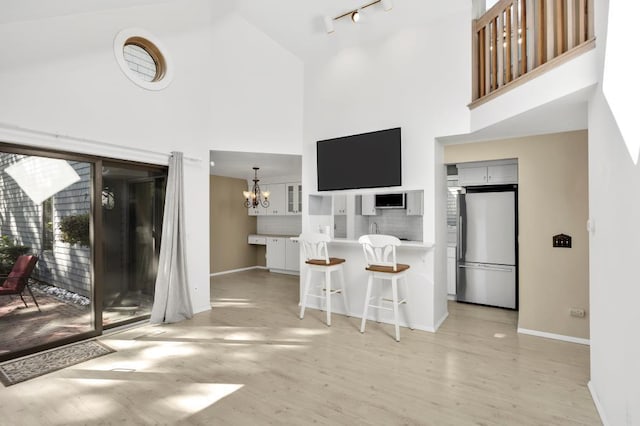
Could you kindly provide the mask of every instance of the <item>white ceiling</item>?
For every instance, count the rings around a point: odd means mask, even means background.
[[[264,32],[277,42],[306,62],[319,60],[342,49],[383,39],[406,28],[418,25],[424,25],[450,14],[470,9],[470,0],[392,0],[393,9],[386,13],[379,3],[363,10],[361,21],[357,24],[352,23],[349,16],[334,22],[335,33],[326,34],[322,17],[327,16],[332,18],[370,3],[370,0],[236,0],[237,11],[246,19]]]
[[[335,17],[371,2],[366,0],[216,0],[210,3],[213,15],[235,11],[278,43],[306,62],[317,60],[344,48],[385,38],[405,28],[417,25],[423,25],[452,13],[470,9],[469,4],[471,0],[393,0],[393,9],[386,13],[379,3],[364,10],[362,20],[357,24],[353,24],[348,16],[335,22],[335,31],[332,35],[325,32],[323,21],[324,16]],[[181,0],[66,0],[62,1],[42,0],[26,0],[12,1],[6,0],[1,2],[0,13],[0,24],[20,21],[31,20],[141,6],[172,2]],[[190,3],[184,2],[186,8]]]
[[[335,17],[370,2],[365,0],[210,0],[212,16],[235,11],[278,43],[307,63],[319,61],[343,49],[384,39],[409,27],[424,26],[445,16],[470,10],[470,0],[392,0],[393,9],[386,13],[379,3],[364,10],[362,21],[354,25],[347,16],[335,22],[335,33],[326,34],[323,23],[323,16]],[[471,134],[448,137],[441,140],[451,143],[554,132],[586,127],[586,96],[580,95],[556,102]],[[62,1],[40,0],[6,1],[0,6],[0,24],[28,20],[166,3],[184,0],[66,0]],[[251,178],[253,165],[261,167],[260,175],[264,177],[294,175],[300,175],[300,156],[240,153],[223,153],[218,151],[211,154],[219,157],[216,168],[211,172],[220,175],[243,178]],[[185,8],[191,3],[184,2]]]
[[[468,134],[449,136],[437,139],[446,144],[453,144],[521,137],[542,134],[546,134],[585,129],[588,127],[588,98],[592,88],[587,88],[572,94],[505,120],[490,126]]]
[[[268,154],[264,153],[241,152],[229,151],[210,151],[210,161],[214,161],[215,165],[210,167],[210,174],[219,176],[223,176],[244,179],[253,179],[254,175],[253,167],[259,167],[258,176],[260,179],[272,177],[281,177],[288,176],[300,178],[302,173],[302,157],[298,155]]]
[[[38,0],[27,0],[11,1],[7,0],[1,2],[0,24],[22,21],[40,19],[86,13],[96,12],[113,9],[141,6],[162,3],[170,0],[68,0],[60,1]]]

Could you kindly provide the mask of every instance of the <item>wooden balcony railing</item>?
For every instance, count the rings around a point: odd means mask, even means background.
[[[593,0],[501,0],[482,16],[473,22],[473,102],[469,105],[472,108],[494,97],[506,89],[525,81],[527,76],[532,77],[594,46],[593,13]]]

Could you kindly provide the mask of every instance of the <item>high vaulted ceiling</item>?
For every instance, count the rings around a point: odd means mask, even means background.
[[[425,25],[450,14],[470,9],[471,0],[392,0],[393,10],[385,12],[380,3],[364,9],[360,22],[356,25],[347,17],[334,21],[335,33],[326,34],[322,17],[327,16],[332,18],[371,2],[366,0],[236,0],[237,12],[276,41],[306,62],[322,58],[341,49],[386,38],[403,29],[414,26]]]
[[[326,34],[323,23],[323,17],[327,16],[332,18],[371,2],[363,0],[210,0],[211,14],[216,16],[235,11],[278,43],[306,62],[318,60],[341,49],[386,38],[405,28],[420,25],[426,25],[447,15],[470,9],[470,0],[393,0],[393,9],[386,13],[379,3],[363,10],[361,22],[353,24],[348,16],[335,22],[335,33]],[[186,8],[190,3],[183,0],[68,0],[62,1],[40,0],[3,1],[0,10],[0,24],[20,21],[41,19],[85,13],[91,13],[124,8],[146,6],[174,1],[183,1]]]

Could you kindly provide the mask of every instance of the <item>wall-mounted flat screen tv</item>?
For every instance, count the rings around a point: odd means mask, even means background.
[[[318,191],[324,191],[350,189],[401,186],[401,128],[396,128],[319,141],[317,143],[317,163]]]

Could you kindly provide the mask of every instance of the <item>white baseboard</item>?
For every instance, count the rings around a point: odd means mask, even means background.
[[[211,303],[207,304],[199,306],[193,306],[194,314],[195,315],[199,313],[208,311],[212,309]]]
[[[449,313],[447,311],[444,316],[438,321],[437,321],[435,326],[434,328],[434,332],[436,332],[447,318],[448,318]]]
[[[589,381],[587,386],[590,392],[598,413],[602,422],[604,426],[609,426],[610,424],[607,419],[605,413],[604,409],[594,388],[592,381]]]
[[[452,301],[456,301],[457,300],[457,296],[452,294],[448,294],[447,299]]]
[[[588,339],[581,338],[551,333],[534,330],[526,329],[518,327],[517,332],[523,334],[546,338],[563,341],[580,344],[586,345],[590,345],[590,340]]]
[[[252,267],[248,267],[231,270],[224,271],[215,273],[211,273],[210,276],[211,277],[223,275],[240,272],[256,269],[267,269],[266,267],[262,266],[250,266]]]
[[[277,269],[270,269],[269,271],[273,273],[276,273],[290,275],[300,275],[300,272],[298,271],[283,270]],[[267,269],[266,267],[265,269]]]

